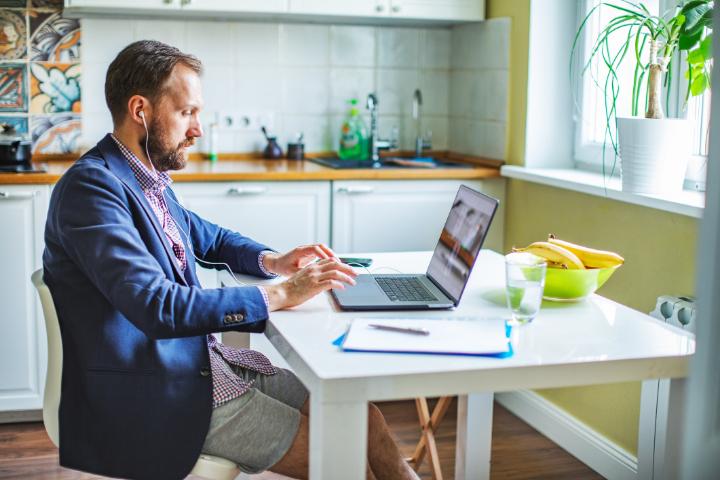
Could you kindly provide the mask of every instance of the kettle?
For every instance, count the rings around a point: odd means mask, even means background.
[[[31,150],[32,142],[28,137],[16,132],[13,126],[8,124],[0,124],[0,157],[0,166],[31,166]]]

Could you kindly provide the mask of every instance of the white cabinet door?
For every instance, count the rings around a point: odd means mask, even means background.
[[[391,0],[390,13],[392,17],[414,19],[443,20],[474,21],[484,20],[485,14],[485,0]]]
[[[43,236],[48,203],[48,186],[6,186],[0,185],[0,225],[2,229],[0,236],[0,264],[2,271],[0,278],[0,411],[41,409],[47,358],[47,351],[44,322],[38,297],[30,280],[31,273],[42,266]]]
[[[352,16],[381,16],[388,15],[390,9],[389,0],[364,0],[360,1],[356,0],[290,0],[289,12],[297,14]]]
[[[279,251],[286,251],[299,245],[315,242],[329,243],[330,182],[238,182],[236,183],[199,183],[175,184],[174,189],[180,196],[185,206],[207,220],[250,237]],[[202,283],[206,287],[217,287],[217,279]]]
[[[225,12],[234,13],[250,12],[271,13],[282,13],[287,12],[288,6],[288,0],[179,0],[183,9],[191,11],[206,12],[214,12],[221,13]]]
[[[504,185],[495,181],[426,180],[418,181],[404,180],[400,181],[333,181],[333,196],[332,245],[335,251],[343,253],[410,251],[434,249],[459,186],[463,184],[488,194],[496,198],[504,196]],[[484,247],[502,250],[502,211],[497,214]]]

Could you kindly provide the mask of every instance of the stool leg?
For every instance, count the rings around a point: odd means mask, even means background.
[[[431,417],[426,398],[416,398],[416,405],[420,425],[423,431],[422,435],[413,455],[408,461],[414,462],[416,471],[420,468],[425,452],[426,447],[430,456],[430,460],[433,476],[437,480],[442,480],[442,475],[437,447],[434,436],[434,432],[438,427],[445,415],[452,401],[453,397],[441,397],[435,407]]]

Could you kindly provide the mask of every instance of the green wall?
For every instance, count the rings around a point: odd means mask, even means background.
[[[616,251],[625,257],[626,263],[600,291],[602,295],[646,313],[654,307],[655,300],[660,294],[689,295],[694,294],[694,277],[698,224],[696,219],[589,195],[517,180],[509,180],[506,196],[505,250],[543,239],[550,233],[573,242]],[[537,392],[581,421],[632,453],[637,453],[640,382],[596,386],[541,390]],[[528,51],[529,0],[488,0],[488,18],[511,17],[510,97],[508,131],[507,164],[523,165],[524,159]]]

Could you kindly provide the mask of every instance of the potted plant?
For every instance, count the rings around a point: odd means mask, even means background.
[[[665,193],[682,188],[691,146],[691,126],[689,121],[681,118],[665,118],[662,102],[665,87],[665,102],[669,102],[669,87],[682,70],[680,62],[687,65],[685,73],[687,83],[685,106],[689,97],[701,95],[710,85],[710,73],[712,66],[712,15],[714,2],[710,0],[682,0],[676,7],[655,16],[641,1],[619,0],[614,2],[602,1],[593,7],[584,18],[575,36],[571,53],[571,71],[581,36],[592,16],[597,15],[601,7],[611,9],[613,17],[588,44],[590,49],[587,61],[582,67],[582,75],[590,73],[594,60],[600,60],[607,70],[602,78],[592,78],[604,94],[606,139],[603,145],[603,160],[608,141],[621,161],[622,190],[636,193]],[[629,61],[634,63],[631,103],[632,117],[617,117],[617,103],[620,92],[619,69]],[[646,108],[644,117],[637,116],[642,105]]]

